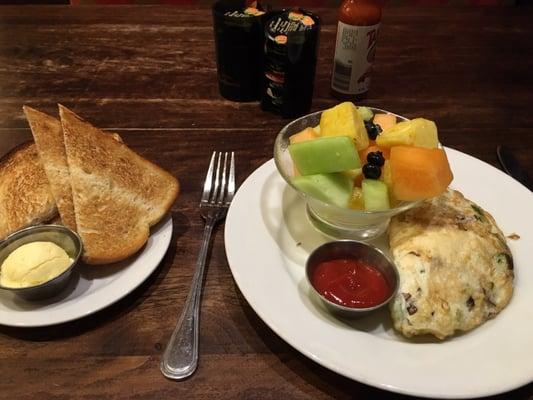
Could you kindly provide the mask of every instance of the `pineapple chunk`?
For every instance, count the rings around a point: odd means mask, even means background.
[[[385,160],[385,162],[382,168],[382,173],[380,177],[380,181],[381,179],[387,186],[388,190],[390,207],[396,207],[399,203],[399,201],[394,197],[392,189],[392,176],[390,164],[390,160]]]
[[[376,138],[376,142],[379,146],[386,147],[401,146],[401,145],[422,147],[429,148],[437,148],[439,143],[437,128],[434,122],[423,118],[417,118],[412,120],[401,122],[384,131]]]
[[[348,207],[353,209],[362,210],[364,209],[364,205],[363,194],[361,187],[359,187],[355,186],[352,190],[350,197],[348,201]]]
[[[389,190],[392,188],[392,177],[390,165],[390,161],[389,160],[385,160],[385,162],[382,168],[382,173],[380,177],[380,181],[381,180],[388,186]]]
[[[340,172],[349,178],[353,181],[355,181],[361,177],[362,175],[362,168],[359,168],[355,169],[351,169]]]
[[[326,110],[322,113],[320,121],[320,133],[322,137],[331,136],[348,136],[354,139],[357,150],[361,150],[369,146],[369,142],[368,135],[362,118],[354,104],[350,102],[343,102],[332,108]]]

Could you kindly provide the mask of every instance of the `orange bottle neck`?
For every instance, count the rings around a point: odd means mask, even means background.
[[[364,26],[368,26],[378,24],[381,19],[381,6],[379,2],[374,0],[344,0],[339,7],[338,12],[338,20],[349,25]]]

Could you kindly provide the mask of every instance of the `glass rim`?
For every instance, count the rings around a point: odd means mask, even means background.
[[[278,156],[278,150],[281,149],[282,140],[286,139],[285,135],[289,127],[297,123],[303,119],[316,117],[322,114],[324,110],[320,110],[302,116],[289,122],[281,128],[276,137],[274,145],[274,161],[279,174],[282,176],[286,183],[306,199],[311,199],[319,204],[323,207],[342,212],[360,215],[368,215],[377,216],[381,215],[385,216],[402,212],[410,209],[422,203],[425,200],[409,201],[403,201],[398,206],[384,210],[364,210],[354,209],[347,207],[341,207],[324,201],[302,191],[295,186],[291,181],[290,177],[286,174],[284,169]],[[403,121],[409,121],[409,119],[401,115],[380,108],[368,106],[360,106],[365,107],[375,112],[379,112],[395,116]]]

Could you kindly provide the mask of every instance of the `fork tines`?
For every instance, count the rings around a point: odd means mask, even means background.
[[[214,205],[229,205],[233,197],[235,190],[235,169],[234,152],[218,152],[214,151],[212,155],[207,173],[205,179],[201,203],[206,203]]]

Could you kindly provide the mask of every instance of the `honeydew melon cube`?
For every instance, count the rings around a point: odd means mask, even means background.
[[[352,139],[346,136],[338,136],[334,137],[321,137],[311,140],[290,144],[288,150],[297,169],[301,175],[323,174],[328,173],[339,172],[352,169],[356,169],[361,167],[358,153]]]
[[[332,173],[328,174],[318,174],[292,177],[291,181],[297,189],[305,193],[326,203],[335,205],[341,207],[347,207],[353,187],[352,181],[347,177],[340,173]]]
[[[374,115],[371,109],[367,107],[362,106],[358,106],[357,109],[360,115],[364,121],[370,121]]]
[[[322,137],[333,136],[349,136],[354,140],[357,150],[361,150],[369,146],[369,140],[363,119],[354,104],[350,102],[343,102],[334,107],[333,107],[322,112],[320,122],[320,133]]]
[[[385,210],[390,209],[388,190],[387,185],[383,181],[371,179],[366,179],[362,181],[362,189],[364,205],[365,210],[372,211]]]

